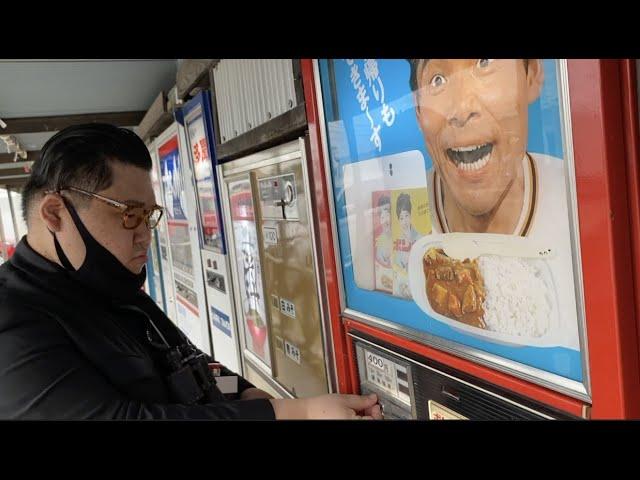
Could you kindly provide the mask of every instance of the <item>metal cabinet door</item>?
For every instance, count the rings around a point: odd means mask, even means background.
[[[265,284],[265,297],[270,316],[273,339],[274,371],[277,381],[296,396],[301,397],[328,393],[327,374],[317,276],[315,265],[309,202],[303,168],[304,154],[296,158],[255,169],[250,173],[259,229],[258,233]]]

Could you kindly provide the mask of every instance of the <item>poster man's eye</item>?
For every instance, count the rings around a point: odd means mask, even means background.
[[[479,59],[477,63],[477,65],[481,68],[485,68],[489,66],[494,60],[495,59]]]
[[[446,77],[440,74],[437,74],[432,77],[430,82],[430,86],[436,88],[443,86],[447,81]]]

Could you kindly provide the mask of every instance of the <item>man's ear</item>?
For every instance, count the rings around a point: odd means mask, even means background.
[[[416,120],[419,127],[420,127],[420,107],[419,100],[420,102],[419,90],[414,90],[412,93],[413,100],[414,104],[414,112],[416,116]]]
[[[542,62],[540,59],[529,59],[527,70],[527,99],[529,104],[537,100],[541,92],[544,81],[544,70]]]
[[[48,230],[53,232],[57,232],[61,230],[61,213],[65,208],[63,200],[59,194],[54,193],[50,193],[44,195],[38,208],[38,213],[40,218],[44,223]]]

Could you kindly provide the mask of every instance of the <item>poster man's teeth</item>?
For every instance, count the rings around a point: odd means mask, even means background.
[[[486,144],[482,144],[480,145],[476,145],[464,147],[451,148],[455,152],[470,152],[478,149],[484,146]]]
[[[472,163],[467,163],[461,162],[457,164],[457,167],[465,171],[473,171],[478,170],[484,167],[488,163],[490,154],[488,152],[486,155],[476,161]]]

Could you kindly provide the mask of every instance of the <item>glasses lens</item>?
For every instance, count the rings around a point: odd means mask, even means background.
[[[123,214],[124,222],[124,227],[127,229],[133,229],[137,227],[141,222],[144,217],[144,210],[141,208],[131,208]]]
[[[150,211],[147,222],[149,228],[152,229],[156,227],[157,226],[162,215],[162,210],[156,208]]]

